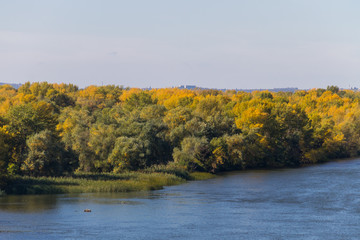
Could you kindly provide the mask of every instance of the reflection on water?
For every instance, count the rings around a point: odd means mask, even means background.
[[[8,196],[0,198],[0,239],[172,239],[358,239],[360,232],[360,191],[360,159],[341,161],[298,169],[284,169],[280,170],[235,172],[223,174],[214,179],[187,183],[182,185],[170,187],[157,191],[130,193],[54,195],[32,196]],[[83,213],[86,208],[93,210],[91,213]]]
[[[180,194],[174,193],[164,193],[152,191],[141,191],[143,192],[125,193],[105,193],[77,194],[70,194],[48,195],[22,195],[8,196],[0,197],[0,210],[8,212],[31,213],[40,212],[55,209],[58,201],[60,201],[62,205],[66,203],[71,204],[89,203],[98,204],[111,204],[115,205],[120,204],[133,205],[142,204],[141,199],[156,199],[163,198],[169,196],[175,196]],[[126,200],[127,199],[132,199],[137,197],[138,201]]]
[[[58,196],[52,195],[32,195],[28,196],[12,196],[0,197],[0,210],[12,212],[27,213],[43,211],[54,209],[56,207],[57,197]]]

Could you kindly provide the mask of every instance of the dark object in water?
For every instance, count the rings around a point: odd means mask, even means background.
[[[91,212],[91,209],[85,209],[84,212]]]

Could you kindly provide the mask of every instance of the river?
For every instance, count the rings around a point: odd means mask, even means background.
[[[182,185],[167,187],[162,190],[136,193],[118,194],[41,195],[31,196],[8,196],[0,197],[0,239],[149,239],[328,239],[360,239],[360,159],[345,160],[296,169],[262,170],[226,173],[210,180],[189,182]],[[91,209],[91,213],[86,213],[83,209]]]

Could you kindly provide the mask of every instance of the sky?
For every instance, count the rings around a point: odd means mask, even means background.
[[[200,87],[236,89],[297,87],[301,89],[316,88],[325,88],[329,85],[336,85],[342,88],[360,87],[360,1],[356,0],[177,0],[6,0],[0,0],[0,82],[13,83],[35,82],[72,83],[81,87],[113,84],[128,87],[147,87],[158,88],[182,85],[195,85]]]

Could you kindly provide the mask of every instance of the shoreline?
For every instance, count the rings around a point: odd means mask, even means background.
[[[120,173],[116,174],[112,173],[76,173],[70,176],[52,177],[33,177],[16,175],[11,177],[7,187],[0,191],[0,196],[13,195],[26,195],[59,194],[82,193],[102,193],[131,192],[159,190],[166,186],[172,186],[182,184],[191,181],[207,180],[233,172],[264,171],[305,168],[312,166],[325,164],[333,162],[353,160],[360,157],[353,157],[351,158],[345,158],[333,159],[322,162],[310,164],[306,164],[295,167],[271,168],[259,168],[225,171],[219,172],[215,174],[206,172],[189,172],[185,171],[177,172],[145,172],[137,171]]]
[[[11,176],[8,185],[0,194],[0,196],[11,195],[53,194],[82,193],[105,193],[145,191],[162,189],[163,187],[177,185],[190,181],[210,179],[217,175],[203,172],[197,172],[189,173],[184,176],[177,176],[177,174],[157,172],[152,173],[136,172],[126,172],[118,174],[98,173],[79,173],[64,177],[38,177],[16,176]]]

